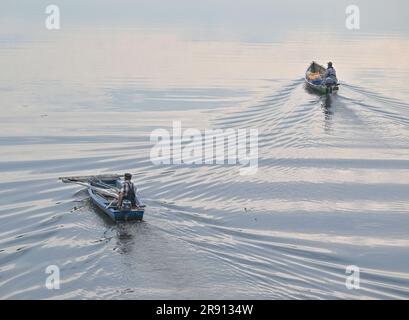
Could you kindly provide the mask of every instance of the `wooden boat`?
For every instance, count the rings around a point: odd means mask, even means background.
[[[331,85],[325,85],[325,76],[326,68],[319,64],[313,61],[310,65],[306,71],[305,76],[305,82],[307,87],[318,93],[323,94],[334,94],[338,92],[339,88],[338,79],[335,84]]]
[[[61,180],[66,183],[76,183],[87,187],[88,193],[93,203],[103,212],[114,221],[119,221],[142,220],[144,214],[145,206],[137,194],[136,197],[137,207],[130,208],[127,210],[120,210],[117,205],[118,193],[122,186],[123,182],[120,175],[113,175],[82,176],[72,177],[60,177]]]

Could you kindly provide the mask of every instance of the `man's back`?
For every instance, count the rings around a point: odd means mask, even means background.
[[[132,202],[132,206],[134,206],[136,205],[135,194],[136,190],[134,185],[132,181],[130,180],[125,180],[122,187],[123,198]]]
[[[336,72],[334,68],[332,67],[328,67],[326,71],[326,77],[335,78],[336,78]]]

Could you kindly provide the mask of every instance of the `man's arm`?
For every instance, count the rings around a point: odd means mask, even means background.
[[[118,197],[118,208],[121,208],[123,200],[123,193],[121,192],[119,192]]]
[[[124,185],[120,191],[119,190],[118,197],[118,208],[121,208],[122,206],[123,198],[125,193],[125,189]]]

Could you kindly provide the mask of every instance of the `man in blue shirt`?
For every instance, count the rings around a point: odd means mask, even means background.
[[[332,85],[337,83],[337,80],[336,71],[333,66],[332,62],[328,62],[328,66],[325,75],[325,84],[328,85]]]

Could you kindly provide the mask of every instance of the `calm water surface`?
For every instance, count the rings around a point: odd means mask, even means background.
[[[389,7],[369,1],[354,1],[361,7],[361,30],[352,32],[344,28],[346,0],[329,6],[326,1],[287,3],[283,1],[206,1],[196,5],[188,1],[61,1],[61,31],[47,31],[44,26],[46,1],[4,1],[0,5],[0,144],[0,299],[23,298],[176,299],[205,298],[282,299],[409,298],[409,85],[409,34],[407,1],[389,1]],[[256,175],[241,176],[237,166],[154,166],[149,158],[151,132],[157,128],[171,128],[173,121],[181,121],[183,128],[256,128],[259,132],[259,169]],[[58,176],[119,172],[131,171],[148,208],[142,223],[112,225],[91,203],[82,187],[60,184]],[[339,95],[328,100],[306,91],[302,75],[312,59],[323,63],[333,60],[342,84]],[[361,268],[361,290],[346,290],[345,269],[350,264]],[[61,289],[49,290],[44,286],[47,265],[58,265],[61,271]]]

